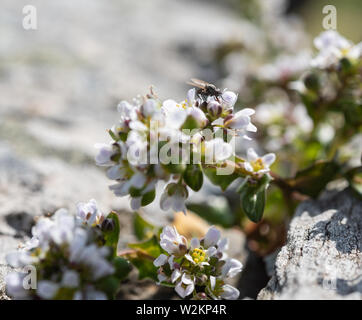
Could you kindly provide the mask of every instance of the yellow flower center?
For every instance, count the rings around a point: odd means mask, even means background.
[[[176,104],[177,107],[182,107],[180,108],[186,109],[188,104],[187,98],[185,101],[180,104]]]
[[[199,248],[192,249],[191,256],[195,263],[200,263],[205,261],[206,255],[205,251]]]
[[[254,171],[256,171],[256,172],[265,168],[264,164],[261,158],[259,158],[254,161],[250,162],[252,167],[253,167]]]

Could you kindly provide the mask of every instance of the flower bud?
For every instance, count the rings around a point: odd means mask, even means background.
[[[115,226],[114,221],[111,219],[105,219],[101,225],[102,232],[103,231],[109,232],[114,230]]]
[[[222,95],[223,104],[228,108],[232,108],[235,104],[237,99],[237,95],[234,92],[230,91],[225,91]]]
[[[218,102],[214,101],[208,103],[207,108],[208,113],[214,118],[218,118],[221,115],[222,111],[222,107]]]

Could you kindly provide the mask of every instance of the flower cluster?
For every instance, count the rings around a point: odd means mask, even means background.
[[[202,169],[204,165],[216,167],[221,166],[228,160],[233,159],[234,154],[233,141],[235,136],[241,136],[248,140],[247,132],[256,132],[256,128],[251,122],[251,117],[254,113],[254,109],[246,108],[236,112],[234,106],[237,100],[237,95],[233,92],[226,89],[222,91],[209,84],[204,84],[204,89],[190,89],[184,101],[178,102],[170,100],[161,101],[152,91],[147,95],[134,100],[132,104],[123,100],[119,105],[120,121],[109,130],[112,141],[108,144],[100,144],[95,146],[99,148],[96,160],[97,165],[109,167],[106,177],[117,182],[109,188],[118,196],[131,195],[131,207],[135,210],[152,202],[155,197],[155,189],[158,182],[163,181],[167,183],[162,196],[160,206],[164,210],[186,211],[185,202],[188,196],[188,187],[196,191],[200,189],[202,184]],[[240,170],[240,174],[245,176],[250,174],[248,170]]]
[[[230,285],[225,283],[225,279],[236,276],[242,269],[242,265],[237,259],[228,258],[225,252],[228,246],[228,242],[226,238],[220,238],[220,231],[213,227],[210,228],[203,239],[192,238],[189,245],[185,237],[179,235],[175,227],[167,226],[163,229],[160,238],[160,246],[165,250],[167,254],[162,254],[154,261],[154,265],[158,268],[158,278],[160,284],[175,286],[175,290],[180,297],[184,298],[192,295],[193,299],[203,300],[204,299],[237,299],[239,295],[239,291]]]
[[[356,45],[342,36],[335,30],[329,30],[322,33],[314,39],[314,45],[319,51],[318,55],[311,61],[311,66],[323,69],[330,68],[334,68],[338,66],[340,60],[344,58],[354,62],[360,58],[362,53],[362,41]]]
[[[21,248],[17,251],[7,255],[7,261],[11,266],[22,269],[18,272],[13,272],[7,275],[6,280],[8,296],[19,299],[91,299],[106,299],[110,298],[106,288],[106,283],[113,279],[116,269],[113,264],[111,247],[105,245],[100,226],[100,221],[107,222],[106,218],[98,209],[94,199],[87,203],[78,204],[78,212],[76,216],[61,208],[50,217],[41,217],[32,229],[32,238]],[[23,273],[24,268],[29,266],[36,271],[32,274]]]

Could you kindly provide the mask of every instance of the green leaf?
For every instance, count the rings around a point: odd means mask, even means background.
[[[118,141],[119,139],[112,130],[108,130],[108,132],[111,137],[114,141]]]
[[[218,175],[217,173],[217,169],[213,167],[205,167],[203,170],[206,176],[207,176],[211,183],[218,186],[223,190],[221,191],[225,191],[230,184],[236,179],[240,176],[235,173],[228,175]]]
[[[109,299],[114,299],[117,292],[119,288],[120,282],[118,278],[114,276],[108,276],[106,277],[101,279],[97,284],[97,289],[101,290],[101,291],[106,293]]]
[[[245,180],[239,188],[237,192],[241,195],[241,206],[243,210],[252,221],[256,222],[260,221],[263,215],[264,207],[265,207],[266,191],[272,178],[271,178],[269,174],[265,174],[258,180],[251,179]]]
[[[199,191],[201,188],[203,184],[203,173],[201,169],[201,165],[199,164],[190,164],[188,165],[187,165],[186,169],[183,174],[183,178],[186,183],[191,189],[195,191]]]
[[[332,161],[320,161],[307,168],[297,172],[295,178],[287,179],[286,182],[297,191],[309,196],[313,197],[317,197],[320,192],[324,189],[327,184],[334,179],[339,172],[340,166],[336,162]]]
[[[115,268],[115,275],[120,281],[125,279],[128,275],[132,268],[131,267],[130,262],[125,259],[121,257],[115,257],[113,261],[113,264]]]
[[[162,167],[167,171],[170,173],[178,174],[182,174],[186,168],[186,165],[181,163],[180,164],[176,164],[171,163],[167,164],[162,164]]]
[[[115,256],[117,251],[117,247],[119,238],[120,230],[120,226],[118,216],[115,212],[111,212],[108,216],[107,219],[109,219],[113,222],[113,226],[112,230],[103,230],[103,232],[105,240],[105,244],[113,249],[113,255]]]
[[[154,189],[149,192],[143,195],[141,201],[141,206],[146,206],[154,201],[156,193],[155,194],[155,189]]]
[[[157,270],[158,268],[153,265],[153,262],[163,251],[159,244],[158,239],[155,235],[153,237],[146,241],[139,243],[128,244],[128,246],[135,250],[130,253],[126,255],[127,259],[138,269],[139,273],[139,279],[149,278],[158,281],[157,276]]]
[[[191,203],[187,204],[187,208],[191,211],[195,213],[207,221],[212,224],[220,225],[225,228],[231,228],[235,223],[235,217],[231,209],[225,200],[226,203],[216,207],[214,203]]]
[[[252,183],[248,181],[242,185],[238,191],[240,193],[241,201],[241,206],[243,210],[250,220],[256,223],[260,221],[262,218],[264,210],[266,197],[266,189],[271,178],[267,175],[264,175],[263,178],[256,182]]]
[[[140,214],[136,212],[134,215],[133,224],[133,226],[134,232],[138,240],[144,240],[149,238],[153,235],[158,233],[159,229],[159,228],[153,225],[144,219]]]

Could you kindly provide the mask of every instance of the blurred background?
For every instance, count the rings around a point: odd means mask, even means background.
[[[165,0],[136,1],[132,0],[105,1],[95,0],[38,0],[26,1],[2,0],[0,15],[0,282],[7,269],[4,256],[29,235],[34,216],[55,211],[61,207],[74,209],[77,202],[95,198],[104,211],[114,209],[121,212],[124,243],[135,240],[132,231],[132,216],[127,198],[116,198],[108,188],[109,183],[102,169],[94,165],[95,143],[109,141],[106,130],[114,124],[117,116],[116,107],[120,100],[130,100],[138,94],[146,94],[151,84],[162,99],[183,100],[188,87],[185,82],[193,76],[239,92],[242,85],[239,74],[250,66],[248,62],[229,53],[248,51],[264,58],[269,52],[269,42],[265,42],[266,27],[271,46],[295,54],[306,48],[312,50],[312,39],[322,31],[323,5],[332,4],[337,8],[337,30],[355,43],[362,40],[362,33],[359,20],[362,13],[362,2],[358,0],[338,1],[322,1],[192,0],[177,1]],[[268,279],[263,256],[273,250],[253,250],[259,253],[250,256],[250,244],[246,245],[245,234],[229,229],[237,250],[232,254],[239,255],[246,265],[245,272],[254,272],[254,277],[249,275],[240,279],[241,297],[254,297]],[[30,4],[37,8],[37,30],[26,30],[22,27],[23,7]],[[124,290],[124,298],[157,298],[157,288],[146,283],[143,288]],[[167,223],[174,216],[160,211],[156,203],[143,211],[146,217],[160,225]],[[191,232],[203,232],[208,224],[190,213],[187,218],[179,217],[180,225],[192,224],[197,230]],[[202,192],[193,200],[196,205],[206,199],[206,195],[217,192],[207,184]],[[214,207],[223,207],[223,199],[215,196],[212,201]],[[283,241],[283,230],[279,230],[280,239],[273,239],[276,247]],[[230,226],[227,218],[220,225]],[[253,233],[253,226],[249,226],[249,235]],[[249,287],[245,282],[248,277]]]

